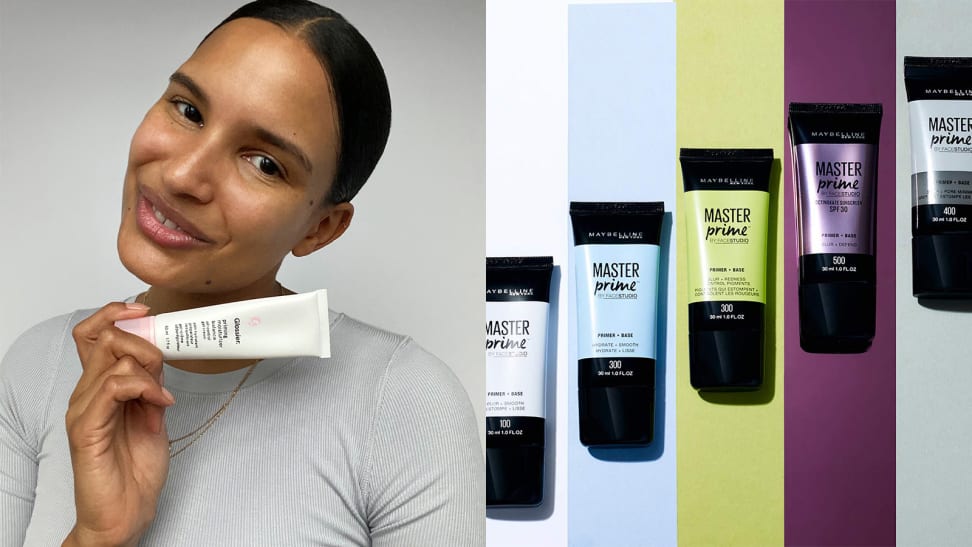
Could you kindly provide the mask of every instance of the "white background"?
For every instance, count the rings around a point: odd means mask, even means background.
[[[536,508],[488,508],[486,528],[488,546],[567,546],[567,400],[568,366],[566,326],[567,310],[567,257],[569,238],[567,219],[567,8],[565,0],[487,0],[486,49],[487,54],[486,133],[486,203],[487,219],[486,248],[488,256],[553,256],[555,268],[551,292],[550,328],[556,333],[548,350],[546,413],[545,493],[542,505]]]
[[[129,139],[143,116],[164,90],[169,75],[186,59],[207,32],[241,4],[240,0],[141,2],[114,0],[48,3],[0,0],[0,288],[0,355],[20,332],[41,320],[79,308],[90,308],[140,292],[145,287],[121,266],[114,249]],[[483,1],[426,0],[420,3],[383,0],[328,2],[357,26],[373,45],[386,68],[393,101],[393,129],[383,160],[354,203],[357,211],[351,228],[339,241],[308,258],[286,260],[280,279],[293,290],[329,289],[330,307],[384,328],[409,335],[453,367],[469,392],[483,430],[484,206],[484,9]]]

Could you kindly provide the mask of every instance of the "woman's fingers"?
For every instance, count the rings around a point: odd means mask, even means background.
[[[107,330],[114,329],[114,322],[123,319],[132,319],[142,317],[148,312],[149,308],[141,304],[114,302],[106,305],[87,318],[76,325],[72,332],[82,363],[86,361],[87,354],[103,333]]]
[[[73,329],[73,335],[76,342],[81,342],[87,340],[95,340],[100,332],[118,320],[142,317],[148,312],[149,308],[143,304],[135,303],[112,302],[104,306],[82,321]]]
[[[115,327],[113,323],[121,319],[130,319],[144,316],[148,308],[139,304],[115,303],[105,306],[77,325],[73,332],[83,370],[71,398],[66,418],[69,436],[74,448],[106,443],[119,425],[122,417],[143,432],[158,434],[163,430],[164,408],[174,403],[174,398],[160,383],[163,365],[161,351],[149,342]]]
[[[142,413],[146,428],[150,433],[159,434],[162,430],[162,424],[164,409],[174,403],[174,397],[144,372],[145,376],[132,376],[110,375],[106,378],[103,385],[92,399],[87,409],[92,418],[107,426],[112,415],[120,410],[125,403],[138,400],[139,410]]]
[[[86,359],[82,359],[84,371],[80,385],[87,379],[99,376],[125,356],[130,356],[138,363],[154,378],[159,379],[163,366],[163,359],[161,351],[152,344],[139,337],[110,326],[103,330],[95,341],[88,346]]]
[[[162,431],[164,408],[174,404],[174,399],[171,393],[163,387],[131,356],[125,356],[116,362],[114,366],[95,379],[87,389],[76,391],[66,417],[69,435],[77,448],[103,440],[107,437],[106,431],[112,428],[123,405],[134,400],[138,403],[146,429],[155,435]]]
[[[120,330],[113,325],[114,321],[144,316],[147,311],[146,306],[118,303],[111,303],[102,308],[76,326],[73,333],[83,370],[75,390],[73,398],[83,397],[106,371],[114,367],[126,356],[130,356],[158,383],[162,374],[163,363],[161,351],[152,344],[134,335]]]

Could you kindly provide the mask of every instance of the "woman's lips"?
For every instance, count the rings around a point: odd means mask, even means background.
[[[160,246],[170,248],[187,248],[205,244],[209,242],[199,231],[183,220],[170,218],[174,213],[170,211],[168,216],[140,192],[138,198],[136,213],[137,224],[141,230],[147,237]]]

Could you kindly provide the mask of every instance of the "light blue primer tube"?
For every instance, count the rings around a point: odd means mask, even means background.
[[[577,301],[578,404],[581,442],[586,445],[649,444],[653,438],[658,280],[661,226],[664,213],[664,203],[592,203],[572,202],[570,209],[574,235]]]

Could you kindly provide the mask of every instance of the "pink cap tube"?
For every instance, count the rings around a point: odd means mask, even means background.
[[[119,320],[114,323],[117,328],[143,338],[151,343],[155,344],[155,317],[150,316],[133,319]]]

